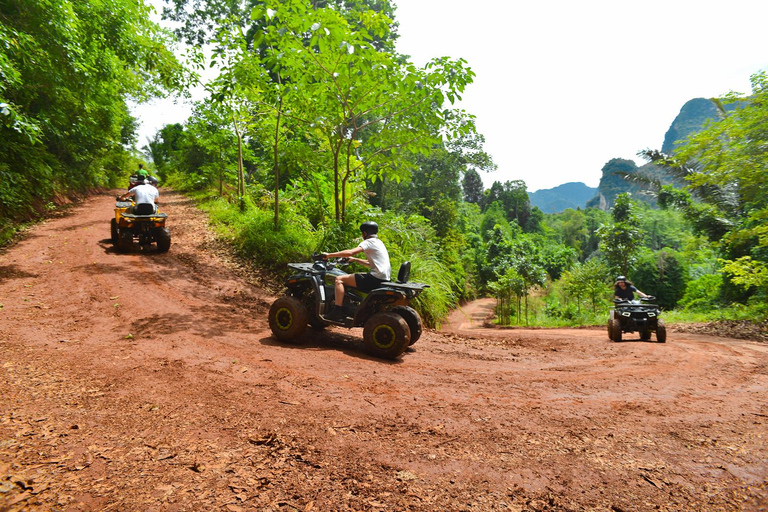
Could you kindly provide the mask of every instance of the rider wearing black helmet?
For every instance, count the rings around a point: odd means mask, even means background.
[[[368,292],[378,287],[381,282],[390,280],[391,270],[389,257],[386,247],[378,237],[378,225],[372,221],[366,221],[359,227],[364,239],[357,247],[350,249],[332,253],[323,253],[325,259],[333,257],[345,258],[370,268],[370,273],[360,273],[338,276],[335,281],[335,307],[331,314],[334,319],[344,319],[344,314],[341,308],[343,303],[344,291],[344,286],[352,286],[364,292]],[[362,252],[366,255],[366,259],[352,257]]]

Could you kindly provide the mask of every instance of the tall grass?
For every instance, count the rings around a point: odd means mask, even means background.
[[[288,204],[282,209],[277,230],[275,229],[273,212],[256,208],[251,204],[247,205],[246,210],[242,213],[238,206],[221,199],[216,199],[200,205],[209,213],[212,222],[219,234],[230,240],[241,253],[262,267],[283,272],[287,263],[307,261],[319,244],[320,235],[306,219],[294,213]]]

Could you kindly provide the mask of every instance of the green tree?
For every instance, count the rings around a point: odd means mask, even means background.
[[[600,248],[611,266],[626,276],[637,259],[639,250],[642,244],[642,233],[640,227],[640,222],[635,212],[635,207],[629,194],[619,194],[612,210],[613,223],[609,225],[603,225],[598,231],[600,239]]]
[[[582,303],[585,299],[589,301],[593,313],[597,312],[598,308],[606,294],[606,292],[609,288],[610,282],[607,277],[609,274],[609,269],[607,264],[599,258],[592,258],[583,263],[579,263],[569,270],[564,273],[562,279],[565,291],[575,298],[579,314]]]
[[[482,179],[477,171],[473,169],[468,169],[465,173],[462,183],[464,199],[467,202],[479,205],[482,200],[484,188]]]
[[[3,156],[0,168],[0,223],[27,218],[43,207],[54,195],[83,190],[91,186],[115,184],[128,168],[130,156],[126,149],[135,143],[136,122],[129,113],[127,100],[141,101],[180,87],[184,84],[183,70],[171,51],[170,40],[149,20],[149,8],[141,2],[122,0],[103,2],[92,0],[6,0],[0,3],[0,150]]]
[[[636,286],[647,294],[655,296],[659,305],[666,309],[673,309],[684,295],[688,278],[687,267],[681,255],[672,249],[665,249],[646,255],[640,259],[633,270],[633,280]]]

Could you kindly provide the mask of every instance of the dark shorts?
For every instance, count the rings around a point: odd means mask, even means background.
[[[375,277],[369,273],[355,273],[355,287],[359,290],[366,293],[380,287],[381,283],[386,281],[379,279]]]

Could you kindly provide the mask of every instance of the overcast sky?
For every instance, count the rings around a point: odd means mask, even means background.
[[[749,76],[768,67],[768,39],[766,35],[768,0],[731,0],[727,2],[706,2],[690,0],[647,0],[640,2],[589,0],[520,1],[516,0],[398,0],[396,13],[399,29],[398,52],[411,55],[414,63],[421,65],[433,57],[464,58],[477,76],[467,89],[461,107],[476,116],[477,129],[486,137],[486,149],[498,166],[497,172],[482,175],[487,188],[495,181],[524,180],[530,192],[576,180],[597,187],[603,165],[615,156],[645,163],[635,155],[644,148],[660,149],[667,129],[685,102],[696,97],[719,97],[731,91],[750,93]],[[185,108],[166,105],[144,107],[135,112],[142,122],[141,141],[164,124],[186,120]]]

